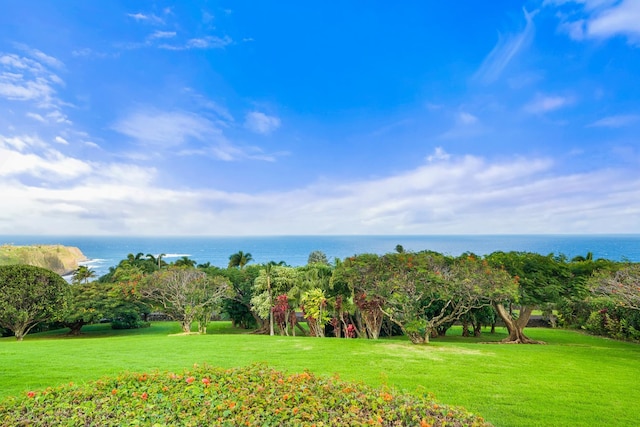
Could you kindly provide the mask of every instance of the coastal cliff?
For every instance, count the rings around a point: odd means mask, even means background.
[[[78,263],[87,259],[79,248],[60,245],[32,245],[26,246],[0,245],[0,265],[21,264],[26,264],[46,268],[62,275],[72,274],[78,267]]]

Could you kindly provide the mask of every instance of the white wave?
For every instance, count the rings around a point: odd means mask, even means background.
[[[110,261],[106,259],[89,259],[87,260],[78,262],[79,267],[80,266],[93,267],[100,267],[105,265],[105,264]]]
[[[184,254],[176,253],[178,254],[171,253],[163,255],[163,258],[180,258],[185,256],[188,257],[193,256],[190,254]]]

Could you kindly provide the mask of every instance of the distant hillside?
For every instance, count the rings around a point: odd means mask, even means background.
[[[19,264],[25,264],[47,268],[61,275],[69,274],[75,271],[78,267],[78,262],[86,260],[86,258],[79,248],[60,245],[34,245],[26,246],[0,245],[0,265]]]

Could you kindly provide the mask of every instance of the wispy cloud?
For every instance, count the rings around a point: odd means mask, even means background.
[[[206,37],[194,38],[189,39],[182,43],[176,42],[172,44],[165,43],[158,45],[159,48],[169,50],[209,49],[221,49],[229,45],[233,42],[231,38],[227,36],[222,37],[212,36],[204,36]]]
[[[640,115],[634,114],[627,114],[625,115],[617,115],[605,117],[594,122],[589,125],[589,127],[595,127],[618,128],[627,126],[640,122]]]
[[[183,145],[192,139],[203,141],[212,137],[217,137],[221,136],[221,131],[208,120],[195,114],[181,111],[161,111],[153,109],[144,109],[134,112],[124,117],[115,123],[112,128],[117,131],[132,138],[145,145],[151,145],[165,148],[169,148]]]
[[[483,84],[490,84],[498,80],[506,68],[512,61],[518,53],[522,51],[530,42],[534,36],[535,30],[533,18],[538,11],[528,12],[523,9],[526,24],[524,29],[519,33],[514,35],[504,36],[500,35],[498,42],[484,60],[480,67],[473,76],[473,80],[477,81]]]
[[[176,37],[177,33],[174,31],[156,31],[147,38],[152,39],[165,39],[172,38]]]
[[[548,95],[538,94],[534,99],[524,106],[524,110],[529,113],[536,114],[542,114],[554,111],[560,109],[569,105],[573,102],[572,98],[558,95]]]
[[[264,113],[258,111],[254,111],[246,114],[245,119],[245,127],[253,132],[266,135],[271,133],[280,127],[281,121],[278,117],[274,116],[270,116]]]
[[[25,175],[55,181],[63,179],[73,179],[90,172],[91,168],[89,164],[83,161],[65,156],[60,152],[49,147],[39,139],[31,136],[24,136],[6,137],[0,135],[0,176],[7,177]]]
[[[287,153],[264,153],[260,148],[251,146],[242,146],[229,140],[222,129],[216,123],[201,115],[185,111],[165,111],[149,108],[135,111],[118,120],[111,128],[132,138],[142,147],[154,147],[154,154],[160,156],[167,153],[185,156],[206,156],[225,161],[251,160],[274,161],[278,157]],[[263,131],[267,130],[267,125],[263,124]],[[136,157],[134,152],[130,157]]]
[[[137,13],[128,13],[127,16],[139,22],[146,22],[156,24],[162,24],[164,23],[164,19],[154,14],[147,14],[139,12]]]
[[[618,36],[624,36],[632,44],[640,46],[640,3],[636,0],[546,0],[545,5],[561,6],[574,5],[574,11],[571,15],[561,14],[560,29],[569,34],[571,38],[578,40],[593,38],[608,38]]]
[[[53,173],[72,170],[79,179],[66,185],[37,185],[0,176],[0,190],[6,203],[2,214],[13,217],[10,231],[6,222],[0,222],[0,234],[18,231],[44,233],[73,231],[79,234],[111,234],[116,231],[138,235],[177,234],[201,234],[202,230],[219,235],[310,234],[459,234],[623,232],[633,226],[640,212],[640,177],[627,171],[606,169],[579,174],[561,173],[549,159],[516,157],[495,161],[475,156],[450,156],[442,149],[436,149],[426,163],[413,169],[376,179],[319,183],[283,191],[272,191],[254,194],[210,188],[206,190],[165,188],[158,184],[158,170],[127,164],[64,164],[74,159],[59,158]],[[22,169],[46,178],[47,158],[21,159]],[[118,215],[114,215],[114,206],[118,207]]]

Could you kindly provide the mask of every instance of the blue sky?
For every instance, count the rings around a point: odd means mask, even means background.
[[[225,1],[173,2],[4,0],[0,8],[0,234],[101,235],[491,234],[640,233],[640,2],[635,0],[441,1],[374,2]]]

